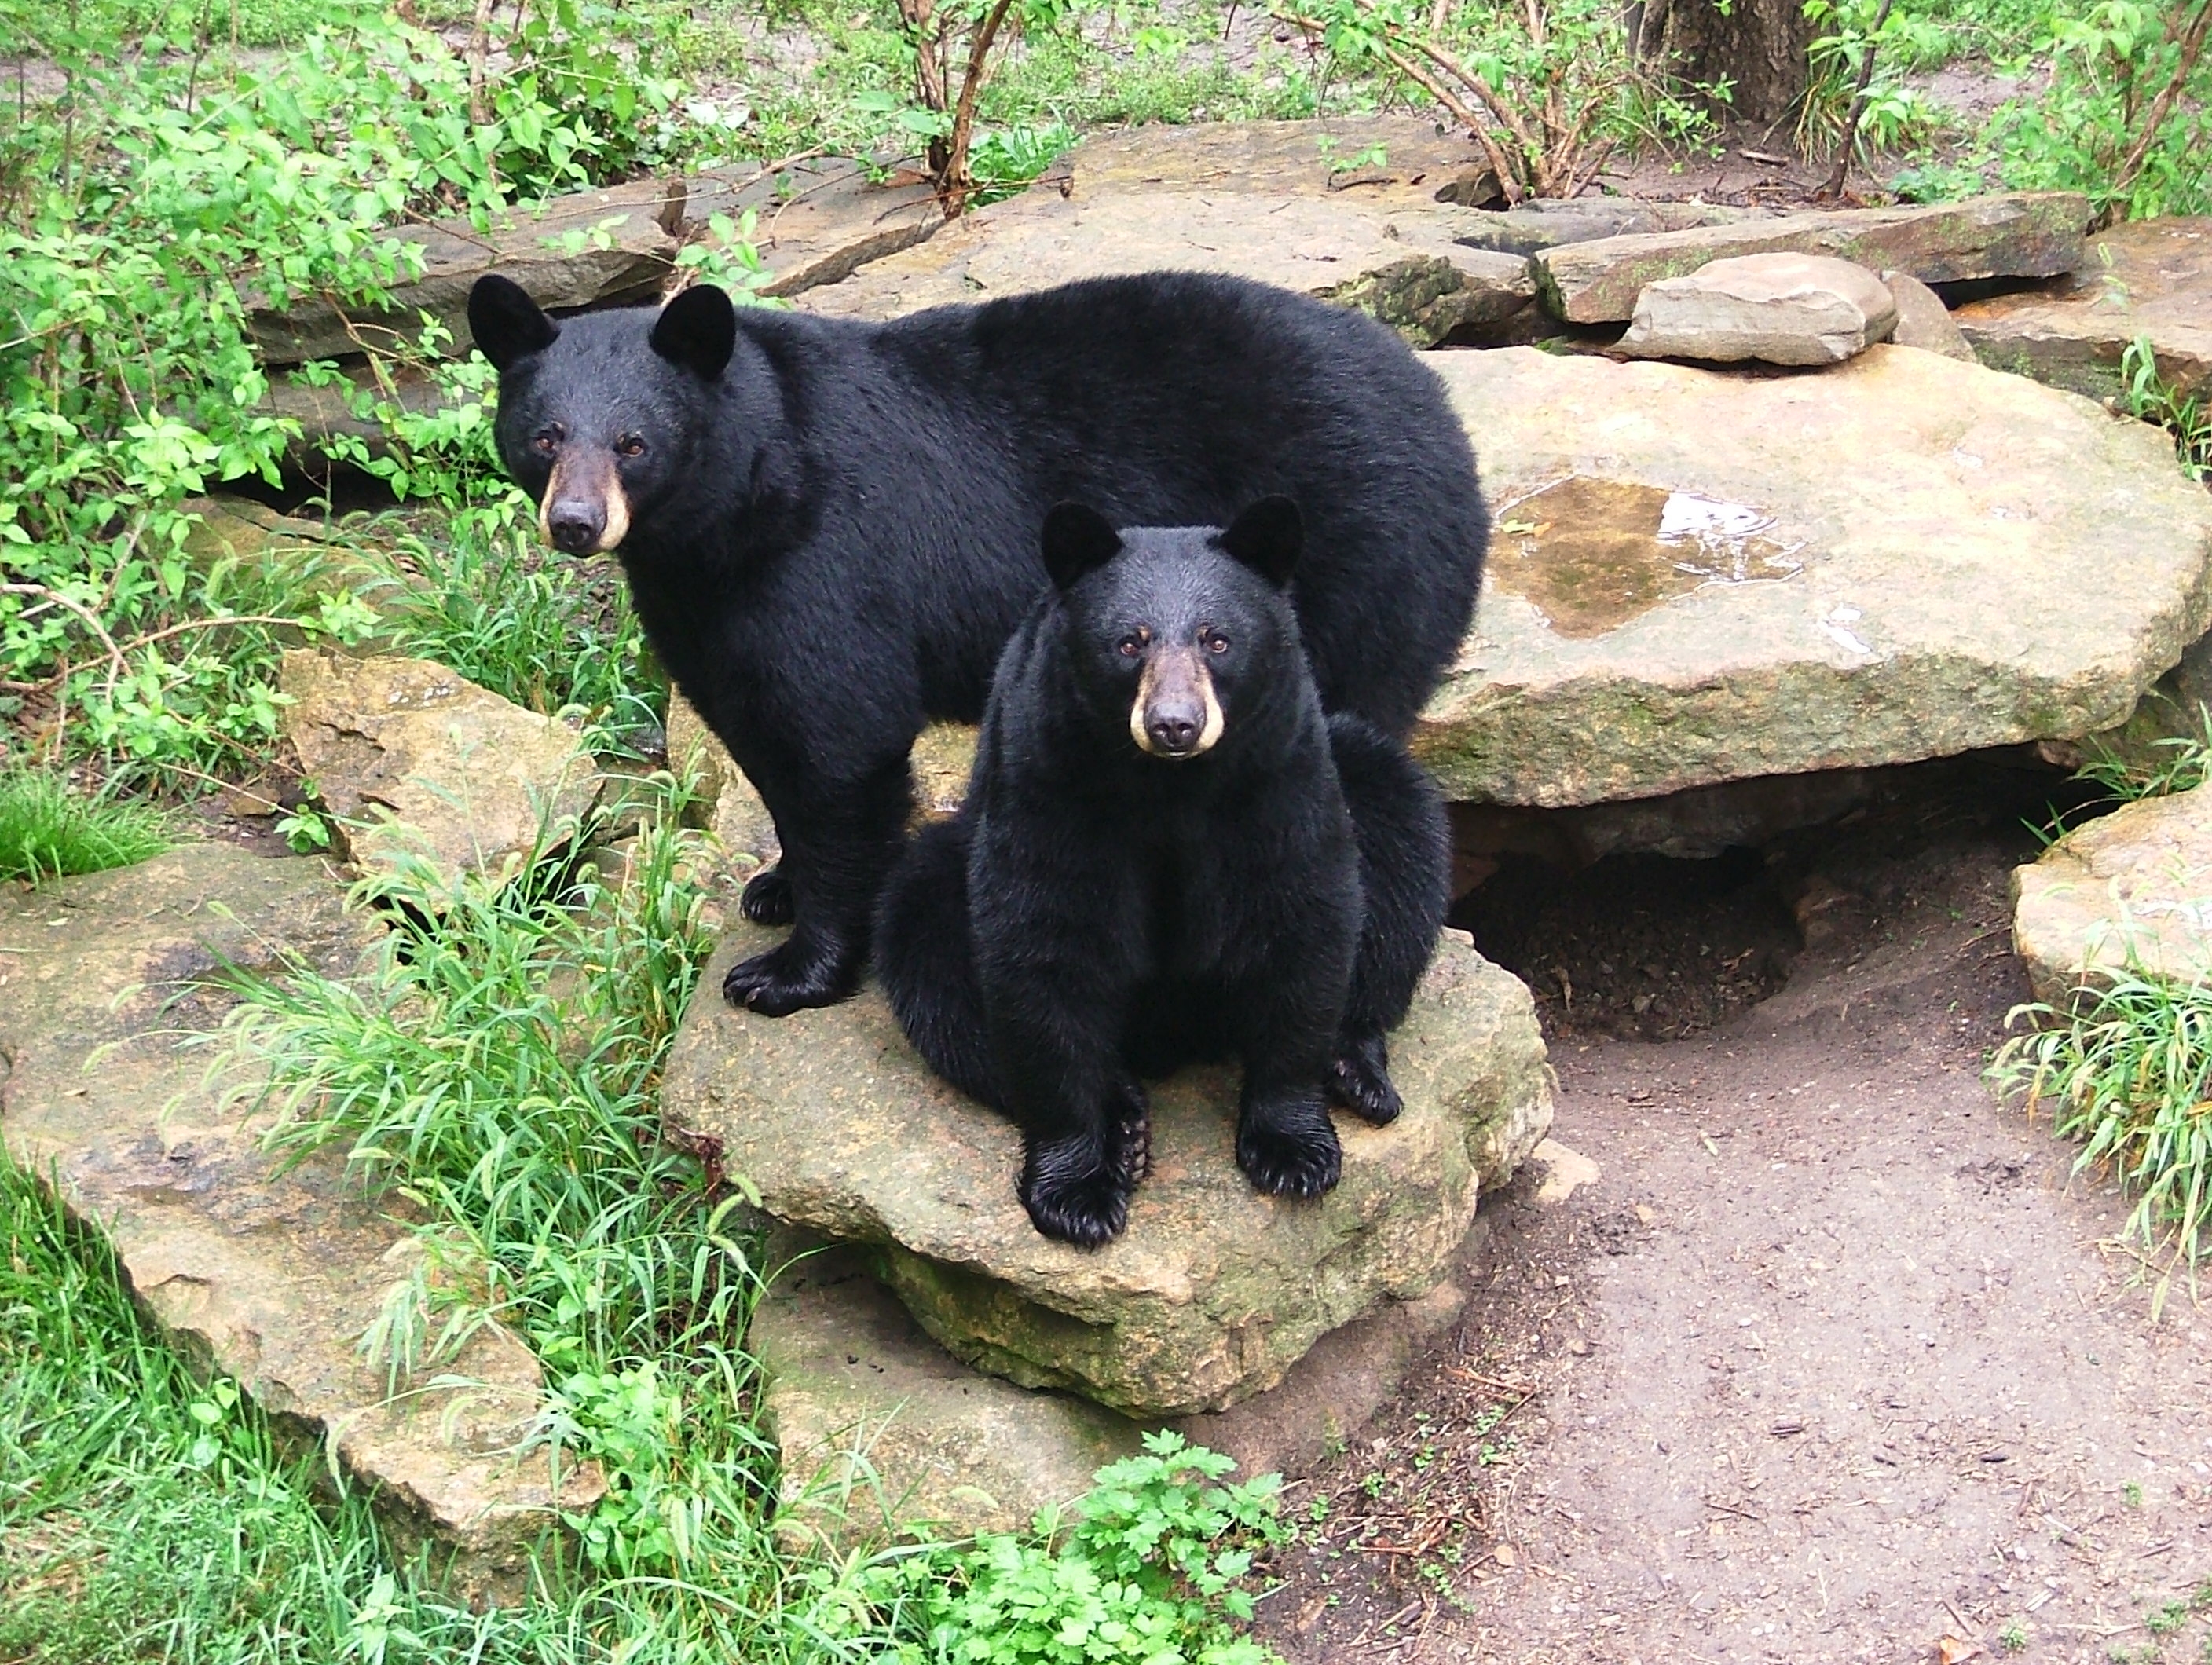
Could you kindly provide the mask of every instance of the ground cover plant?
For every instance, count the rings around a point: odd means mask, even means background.
[[[0,769],[0,879],[39,881],[135,864],[161,852],[173,842],[166,817],[155,806],[128,798],[89,797],[74,791],[52,770],[21,767]]]

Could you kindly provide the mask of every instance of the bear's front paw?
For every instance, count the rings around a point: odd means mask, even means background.
[[[1090,1135],[1079,1135],[1032,1147],[1025,1161],[1019,1195],[1034,1224],[1042,1235],[1085,1249],[1097,1249],[1119,1236],[1125,1228],[1132,1182],[1127,1176],[1126,1152],[1103,1148],[1104,1142]]]
[[[745,884],[741,894],[740,911],[746,919],[757,924],[774,927],[789,925],[796,915],[793,885],[777,866],[769,866],[756,873]]]
[[[731,1003],[766,1016],[781,1018],[802,1009],[833,1005],[853,994],[858,981],[835,957],[808,950],[794,938],[774,949],[737,963],[726,975],[722,991]]]
[[[1257,1112],[1249,1109],[1240,1119],[1237,1147],[1237,1163],[1258,1189],[1270,1194],[1310,1198],[1321,1196],[1336,1186],[1341,1172],[1341,1150],[1333,1125],[1317,1095],[1313,1100],[1279,1102]]]
[[[1389,1076],[1386,1042],[1380,1033],[1362,1037],[1345,1037],[1324,1080],[1328,1099],[1374,1125],[1385,1126],[1395,1120],[1402,1110],[1402,1099]]]

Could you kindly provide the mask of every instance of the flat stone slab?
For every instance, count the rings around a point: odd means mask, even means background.
[[[1817,375],[1721,371],[1514,349],[1433,356],[1478,449],[1498,525],[1474,630],[1413,740],[1452,799],[1554,807],[1648,797],[1752,776],[1887,764],[2030,740],[2073,738],[2117,724],[2212,621],[2212,498],[2181,475],[2165,434],[2070,394],[1915,349],[1881,346]]]
[[[1456,240],[1468,246],[1528,257],[1549,248],[1620,236],[1672,233],[1705,226],[1729,226],[1775,219],[1772,210],[1719,204],[1613,197],[1586,197],[1563,200],[1534,199],[1502,212],[1491,212],[1468,222]]]
[[[467,294],[478,276],[495,269],[519,283],[543,307],[553,310],[650,301],[673,270],[676,253],[716,213],[757,212],[755,241],[772,276],[763,293],[787,295],[842,278],[863,263],[927,238],[943,221],[927,185],[878,186],[854,161],[830,157],[798,165],[770,177],[752,167],[711,171],[686,179],[642,179],[604,190],[568,193],[503,216],[484,233],[461,218],[393,231],[393,240],[422,248],[422,274],[392,286],[389,311],[343,307],[327,297],[304,297],[283,307],[254,305],[248,321],[262,361],[271,367],[347,356],[392,344],[395,331],[415,340],[426,312],[451,332],[450,352],[465,355],[473,343],[466,316]]]
[[[1996,194],[1952,204],[1895,208],[1833,210],[1644,235],[1613,237],[1542,250],[1533,257],[1536,277],[1546,307],[1569,322],[1589,324],[1629,319],[1646,285],[1690,273],[1717,258],[1779,252],[1832,255],[1874,270],[1896,268],[1929,283],[1994,276],[2047,277],[2075,270],[2090,212],[2086,197],[2070,192]]]
[[[724,1164],[755,1186],[769,1214],[826,1237],[871,1247],[871,1263],[933,1338],[962,1360],[1030,1387],[1066,1388],[1134,1415],[1176,1415],[1222,1408],[1273,1386],[1321,1337],[1390,1298],[1413,1298],[1435,1286],[1472,1218],[1479,1186],[1501,1182],[1541,1137],[1552,1115],[1543,1047],[1526,987],[1475,953],[1464,934],[1449,932],[1406,1024],[1391,1039],[1391,1068],[1407,1109],[1384,1130],[1342,1121],[1343,1182],[1318,1203],[1257,1194],[1234,1163],[1235,1072],[1190,1069],[1152,1088],[1154,1172],[1136,1194],[1123,1237],[1089,1254],[1037,1234],[1015,1194],[1020,1144],[1015,1127],[930,1075],[873,988],[840,1006],[768,1020],[702,998],[689,1012],[664,1073],[662,1114],[672,1129],[719,1139]],[[713,989],[732,959],[775,941],[775,934],[742,927],[725,943],[702,981]]]
[[[1616,345],[1618,353],[1637,358],[1682,358],[1724,363],[1753,360],[1784,366],[1820,366],[1846,361],[1893,333],[1899,309],[1890,292],[1873,273],[1850,262],[1824,256],[1776,252],[1713,261],[1690,274],[1651,283],[1639,295],[1629,329]]]
[[[1139,1450],[1144,1423],[1064,1393],[1026,1389],[962,1364],[929,1338],[869,1271],[865,1250],[817,1243],[783,1227],[771,1236],[769,1264],[783,1268],[756,1310],[746,1346],[763,1368],[763,1425],[779,1449],[779,1528],[842,1547],[906,1532],[957,1535],[1026,1530],[1039,1510],[1060,1509],[1086,1492],[1099,1466]],[[1362,1429],[1398,1389],[1416,1356],[1446,1331],[1466,1303],[1466,1273],[1455,1273],[1419,1301],[1394,1303],[1328,1335],[1273,1389],[1220,1413],[1182,1418],[1170,1424],[1193,1442],[1234,1457],[1243,1475],[1305,1474]]]
[[[372,927],[343,908],[343,890],[319,860],[272,860],[212,843],[184,847],[132,868],[63,881],[39,890],[0,885],[0,1133],[18,1165],[55,1180],[70,1211],[103,1229],[137,1300],[170,1342],[201,1367],[230,1376],[283,1429],[330,1445],[347,1474],[369,1490],[403,1546],[428,1541],[465,1591],[505,1601],[523,1596],[530,1547],[562,1510],[588,1508],[605,1488],[596,1468],[519,1450],[543,1404],[538,1362],[507,1329],[489,1322],[434,1373],[469,1381],[468,1388],[403,1381],[399,1397],[360,1352],[361,1335],[415,1265],[408,1221],[344,1183],[337,1158],[313,1158],[280,1175],[258,1143],[265,1121],[224,1106],[225,1079],[208,1080],[210,1054],[178,1048],[178,1032],[211,1027],[228,1002],[191,985],[228,965],[268,973],[293,954],[336,975],[356,965]]]
[[[2136,800],[2077,829],[2051,846],[2037,861],[2013,870],[2014,940],[2037,999],[2063,1010],[2078,994],[2130,969],[2184,981],[2212,981],[2212,787],[2202,787],[2172,796]]]
[[[2120,363],[2126,346],[2138,336],[2149,336],[2160,376],[2185,392],[2202,392],[2212,380],[2212,216],[2161,218],[2124,223],[2092,238],[2076,275],[2051,289],[1992,297],[1963,305],[1954,318],[1984,363],[2098,398],[2112,397],[2121,391]]]
[[[1369,311],[1421,346],[1505,331],[1530,312],[1535,289],[1525,260],[1464,247],[1452,240],[1454,228],[1477,211],[1440,205],[1388,207],[1330,197],[1190,191],[1065,197],[1052,191],[1034,191],[973,214],[921,246],[872,263],[842,283],[807,291],[800,304],[823,315],[884,320],[937,305],[1028,292],[1085,277],[1175,268],[1239,275]]]
[[[280,666],[279,689],[292,701],[283,713],[283,732],[333,817],[346,854],[364,870],[390,873],[418,855],[428,855],[450,883],[468,871],[494,871],[537,846],[547,829],[585,814],[600,789],[598,770],[578,734],[559,720],[522,709],[435,662],[393,655],[357,659],[327,651],[297,649],[286,652]]]

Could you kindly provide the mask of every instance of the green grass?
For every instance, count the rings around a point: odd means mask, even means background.
[[[1999,1090],[2021,1095],[2030,1112],[2049,1109],[2057,1133],[2081,1143],[2075,1170],[2108,1174],[2136,1200],[2124,1234],[2154,1251],[2170,1250],[2174,1264],[2191,1266],[2205,1252],[2207,1227],[2212,1225],[2212,988],[2131,970],[2081,992],[2076,1008],[2067,1012],[2040,1004],[2016,1007],[2008,1022],[2032,1024],[1998,1048],[1988,1072]]]
[[[136,799],[117,797],[88,797],[74,792],[53,773],[35,768],[11,768],[0,772],[0,879],[27,879],[34,882],[132,865],[159,854],[173,843],[167,817],[157,808]]]

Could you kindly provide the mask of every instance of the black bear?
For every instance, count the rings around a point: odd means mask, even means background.
[[[1284,498],[1254,505],[1227,529],[1115,529],[1093,510],[1061,505],[1046,519],[1042,553],[1053,585],[1011,641],[994,678],[967,799],[955,819],[923,829],[886,884],[877,933],[877,971],[898,1018],[924,1059],[954,1085],[1017,1120],[1025,1136],[1020,1196],[1041,1232],[1088,1248],[1115,1237],[1150,1158],[1143,1079],[1195,1059],[1233,1054],[1243,1066],[1236,1155],[1255,1185],[1273,1194],[1316,1196],[1337,1182],[1341,1156],[1325,1100],[1382,1123],[1401,1108],[1388,1074],[1384,1033],[1404,1018],[1447,908],[1449,843],[1440,795],[1398,743],[1352,714],[1324,714],[1285,591],[1299,554],[1299,514]]]
[[[1390,331],[1363,315],[1249,282],[1196,273],[1102,279],[872,325],[733,306],[710,286],[684,290],[659,311],[612,310],[551,320],[511,281],[487,275],[472,289],[469,318],[477,343],[501,372],[496,434],[505,464],[538,502],[544,538],[574,555],[618,550],[641,619],[660,661],[762,793],[780,835],[782,861],[747,886],[744,911],[761,923],[796,923],[787,942],[734,968],[724,988],[738,1003],[775,1015],[843,998],[863,972],[872,907],[909,815],[908,749],[927,717],[977,720],[998,653],[1045,581],[1036,544],[1047,508],[1065,499],[1091,502],[1120,525],[1218,525],[1261,495],[1290,495],[1307,513],[1307,554],[1291,592],[1322,703],[1401,738],[1458,650],[1476,595],[1489,527],[1468,443],[1439,382]]]

